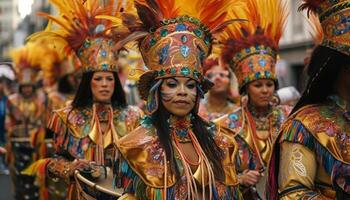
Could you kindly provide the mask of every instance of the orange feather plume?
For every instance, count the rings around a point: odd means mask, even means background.
[[[238,10],[233,7],[229,8],[228,15],[231,18],[247,19],[248,22],[237,23],[229,26],[225,29],[223,33],[219,36],[219,40],[224,44],[222,55],[224,61],[229,62],[235,54],[239,52],[243,49],[258,45],[264,45],[269,47],[276,51],[278,50],[278,45],[281,38],[288,13],[287,13],[285,4],[280,0],[241,0],[240,4],[234,4],[240,7]]]
[[[317,8],[319,8],[321,3],[325,1],[323,0],[302,0],[305,2],[299,7],[299,11],[303,10],[307,10],[308,17],[309,16],[311,12],[312,13],[316,14],[317,12]]]
[[[312,12],[309,16],[309,23],[312,28],[312,32],[310,33],[316,45],[320,45],[322,43],[324,36],[323,28],[322,28],[321,24],[317,15],[313,13]]]
[[[213,30],[220,25],[225,22],[226,18],[226,14],[227,6],[231,4],[232,0],[205,0],[207,1],[199,0],[184,1],[182,0],[135,0],[135,6],[138,11],[139,18],[143,23],[143,27],[146,32],[151,28],[157,28],[162,25],[161,21],[168,19],[175,18],[182,15],[187,15],[198,19],[211,30]]]
[[[131,8],[132,1],[127,1],[125,6],[122,1],[117,1],[111,0],[104,4],[99,3],[99,0],[50,0],[51,3],[57,7],[59,11],[59,15],[57,16],[50,15],[46,13],[39,13],[39,15],[47,18],[52,21],[55,27],[50,30],[46,30],[38,33],[33,34],[30,38],[35,40],[39,37],[44,37],[49,40],[54,41],[58,46],[63,47],[67,54],[69,54],[73,51],[77,51],[83,44],[87,38],[97,38],[101,37],[106,38],[112,38],[116,39],[124,37],[128,34],[127,29],[123,28],[121,18],[122,13],[125,8]],[[112,22],[111,16],[115,17]],[[119,21],[115,20],[119,18]]]

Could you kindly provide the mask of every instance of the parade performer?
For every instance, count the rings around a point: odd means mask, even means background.
[[[38,199],[39,194],[37,186],[34,183],[34,177],[21,174],[21,171],[30,165],[33,161],[37,160],[36,137],[40,137],[45,134],[45,100],[42,95],[39,95],[36,89],[37,78],[40,68],[39,62],[40,57],[38,51],[39,46],[30,43],[19,49],[13,51],[12,56],[19,85],[18,92],[9,96],[8,101],[5,123],[8,145],[8,157],[10,173],[14,186],[15,199]]]
[[[212,85],[203,75],[202,64],[210,52],[212,43],[212,34],[224,28],[226,8],[230,2],[213,0],[208,1],[196,0],[191,1],[173,0],[166,1],[162,0],[151,1],[137,0],[135,3],[141,22],[135,20],[135,16],[128,16],[125,21],[131,30],[136,30],[132,35],[134,39],[140,39],[140,50],[146,65],[150,69],[141,76],[138,84],[141,97],[146,101],[146,108],[148,115],[141,121],[141,126],[118,141],[119,149],[125,159],[122,172],[124,180],[125,193],[122,198],[131,199],[239,199],[240,195],[237,187],[238,183],[234,163],[237,148],[233,138],[217,131],[215,127],[206,123],[198,114],[199,101]]]
[[[221,117],[231,112],[237,108],[234,102],[234,98],[238,96],[238,89],[233,84],[237,82],[236,78],[232,72],[220,62],[218,56],[212,56],[204,62],[204,73],[207,78],[215,84],[209,91],[205,98],[201,101],[199,109],[199,115],[208,121],[211,121]]]
[[[77,1],[64,0],[51,2],[59,8],[59,16],[42,14],[58,25],[57,29],[42,32],[35,35],[35,37],[43,37],[56,42],[62,42],[64,47],[68,54],[76,55],[82,65],[83,75],[76,94],[71,104],[64,108],[54,111],[47,128],[54,133],[56,153],[54,157],[42,161],[36,168],[42,171],[48,171],[48,175],[53,178],[57,177],[63,179],[70,184],[67,199],[89,198],[81,195],[81,187],[72,181],[73,176],[76,170],[90,169],[95,165],[101,165],[118,170],[119,155],[116,142],[138,125],[142,112],[136,107],[127,106],[123,89],[118,77],[117,54],[121,47],[120,42],[128,33],[127,29],[122,27],[120,19],[122,5],[113,1],[106,3],[101,3],[97,0]],[[107,18],[113,17],[114,23],[120,22],[118,27]]]
[[[77,70],[72,57],[64,58],[54,65],[46,65],[43,69],[44,79],[46,79],[44,87],[47,94],[47,107],[48,113],[52,113],[50,112],[64,107],[71,102],[74,98],[79,82],[76,76]]]
[[[238,13],[230,12],[230,15],[249,20],[245,23],[235,24],[228,27],[221,36],[220,40],[223,45],[222,52],[222,58],[224,62],[230,66],[237,76],[241,98],[241,107],[215,121],[218,125],[229,132],[233,133],[236,140],[239,146],[239,155],[237,161],[237,168],[241,189],[245,199],[258,199],[264,197],[266,177],[264,171],[268,164],[272,150],[273,143],[278,134],[278,130],[288,114],[288,107],[276,105],[276,99],[275,94],[278,84],[275,70],[278,51],[278,44],[282,34],[285,20],[287,15],[284,7],[282,1],[278,0],[259,1],[255,0],[247,0],[245,8]]]
[[[59,93],[58,91],[54,89],[56,84],[63,72],[63,71],[72,73],[71,68],[62,68],[64,61],[64,55],[58,51],[60,49],[54,41],[49,41],[44,39],[30,40],[31,35],[28,40],[33,43],[40,46],[41,48],[37,50],[37,54],[41,56],[40,60],[38,60],[42,74],[43,82],[43,90],[46,94],[45,109],[45,124],[47,124],[52,111],[56,109],[65,107],[68,95]],[[35,137],[33,143],[36,144],[36,157],[37,161],[22,171],[22,174],[31,175],[35,175],[35,182],[39,189],[39,200],[56,200],[65,199],[67,192],[67,184],[62,180],[53,180],[45,175],[45,172],[38,170],[33,170],[34,166],[35,166],[42,161],[41,159],[52,157],[54,153],[53,134],[49,131],[45,131],[45,134],[40,135],[40,137]],[[61,81],[60,85],[69,85],[69,82],[62,83],[64,81],[69,81],[66,79]],[[51,24],[49,22],[48,28]],[[36,36],[36,33],[32,34]]]
[[[274,148],[274,152],[271,158],[269,170],[269,199],[280,199],[284,200],[293,199],[350,199],[350,163],[349,156],[350,106],[349,92],[350,88],[350,31],[349,27],[350,5],[348,0],[331,1],[327,0],[305,0],[301,8],[317,14],[321,23],[324,35],[322,43],[314,49],[308,68],[309,81],[307,87],[298,103],[294,108],[291,115],[283,126]]]

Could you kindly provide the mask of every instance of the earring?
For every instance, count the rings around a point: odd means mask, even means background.
[[[240,97],[240,101],[242,108],[247,106],[248,105],[249,97],[247,94],[245,94]]]

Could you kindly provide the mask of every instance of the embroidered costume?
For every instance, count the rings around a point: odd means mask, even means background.
[[[220,118],[214,122],[227,131],[233,133],[239,147],[239,155],[237,159],[237,169],[238,173],[245,173],[250,170],[264,171],[268,164],[272,151],[272,147],[281,125],[286,118],[290,109],[285,106],[269,105],[266,112],[258,114],[253,104],[247,102],[247,93],[246,88],[248,84],[256,80],[263,79],[270,79],[274,81],[276,87],[278,86],[276,72],[275,72],[278,49],[278,44],[282,34],[284,22],[286,18],[286,14],[283,3],[278,0],[261,1],[253,0],[248,0],[245,7],[242,12],[231,12],[230,16],[248,20],[248,22],[235,24],[224,31],[220,39],[223,43],[222,54],[223,61],[231,66],[237,77],[239,88],[241,95],[241,107]],[[242,185],[242,192],[250,195],[245,199],[255,199],[264,197],[265,178],[261,178],[256,186],[258,191]]]
[[[191,124],[190,120],[178,123],[188,124],[187,127],[182,125],[171,124],[171,132],[174,134],[173,139],[174,152],[178,167],[182,176],[176,177],[173,169],[175,167],[170,165],[165,156],[165,150],[161,145],[154,126],[153,127],[151,117],[145,117],[142,122],[142,126],[136,129],[125,137],[121,139],[118,146],[125,159],[122,164],[123,181],[126,194],[121,198],[130,199],[212,199],[240,199],[240,193],[237,186],[238,182],[234,162],[235,156],[237,152],[236,144],[232,138],[216,130],[214,125],[209,132],[213,134],[213,138],[216,143],[224,152],[224,158],[222,162],[224,170],[225,178],[225,182],[216,181],[211,178],[215,169],[207,168],[209,160],[203,160],[199,163],[193,164],[199,166],[195,172],[191,172],[191,169],[179,147],[176,143],[185,143],[187,142],[198,143],[197,139],[192,131],[188,126]],[[187,130],[183,135],[174,131],[181,128]],[[197,146],[199,153],[204,153],[200,146]],[[196,192],[203,192],[203,197]],[[203,154],[203,159],[207,159]]]
[[[146,65],[150,70],[141,75],[139,82],[139,89],[142,100],[146,100],[146,110],[149,115],[142,120],[142,125],[121,139],[117,144],[124,158],[121,168],[125,193],[121,198],[130,199],[238,199],[240,195],[236,187],[238,183],[235,170],[234,159],[237,150],[233,139],[209,126],[208,127],[212,139],[223,152],[222,163],[224,177],[221,182],[214,177],[214,170],[211,162],[205,154],[202,145],[193,130],[193,120],[190,114],[182,120],[171,115],[168,121],[169,125],[171,149],[174,160],[169,160],[157,134],[158,130],[154,127],[155,119],[151,116],[159,109],[160,101],[159,90],[164,79],[174,77],[187,77],[197,81],[197,104],[195,109],[198,113],[199,100],[212,85],[202,74],[202,63],[211,50],[212,34],[225,26],[225,6],[229,6],[229,1],[186,1],[188,5],[184,6],[185,1],[139,0],[134,3],[140,18],[130,15],[124,20],[130,30],[134,31],[130,39],[141,40],[139,47]],[[188,160],[181,148],[182,143],[192,143],[199,160],[195,164]],[[176,167],[179,171],[179,176],[176,176]]]
[[[44,95],[40,95],[38,91],[35,89],[39,70],[40,70],[39,61],[37,50],[42,47],[34,44],[30,43],[25,46],[14,51],[12,55],[19,84],[19,92],[9,96],[8,100],[5,123],[5,127],[7,134],[9,167],[12,180],[14,184],[15,194],[15,199],[19,199],[23,198],[30,199],[37,199],[39,195],[38,188],[34,181],[34,177],[21,174],[22,171],[38,158],[39,149],[37,148],[40,144],[37,139],[45,135],[45,103]],[[23,87],[32,91],[25,94]]]
[[[319,84],[326,81],[328,84],[332,84],[325,80],[330,74],[329,69],[343,65],[348,66],[350,42],[350,31],[349,27],[350,5],[349,1],[345,0],[338,0],[334,1],[326,0],[315,1],[311,0],[305,0],[301,8],[318,15],[319,21],[323,30],[319,35],[323,40],[315,50],[309,66],[311,73],[311,80],[299,103],[304,101],[308,103],[301,104],[289,118],[283,126],[274,148],[274,152],[271,158],[269,170],[269,198],[286,200],[293,199],[350,199],[350,190],[349,133],[350,129],[349,106],[346,101],[337,95],[330,95],[323,97],[317,94],[317,99],[321,99],[314,103],[312,101],[312,96]],[[339,60],[338,56],[343,57],[348,59],[346,63],[340,63],[335,66],[331,64],[332,60]],[[313,64],[319,62],[320,66]],[[321,51],[325,54],[320,56]],[[332,80],[336,77],[330,77]]]
[[[74,184],[71,167],[75,161],[82,159],[93,162],[99,165],[112,168],[114,177],[118,177],[118,167],[120,160],[116,142],[137,126],[142,113],[137,107],[127,106],[124,99],[115,99],[108,103],[94,102],[94,97],[91,93],[91,99],[85,99],[89,105],[80,107],[72,104],[60,109],[54,111],[48,124],[48,128],[54,135],[54,139],[55,155],[51,158],[41,160],[32,169],[38,169],[42,171],[47,171],[49,177],[64,179],[69,185],[67,199],[72,199],[99,198],[90,194],[82,195],[83,189],[78,183]],[[118,50],[122,47],[121,40],[127,36],[128,32],[122,25],[120,19],[122,10],[127,8],[128,4],[123,7],[121,2],[115,4],[114,0],[101,4],[98,0],[76,1],[65,0],[63,1],[52,1],[53,4],[59,8],[59,16],[54,16],[44,13],[43,15],[53,21],[58,27],[34,34],[30,39],[34,40],[42,38],[49,40],[55,41],[59,51],[65,51],[66,55],[75,57],[79,63],[75,63],[83,70],[83,78],[96,72],[112,72],[114,76],[118,71],[117,60]],[[115,77],[114,93],[123,92],[119,79]],[[88,86],[83,91],[88,92],[92,89]],[[118,25],[112,24],[111,17],[113,17],[113,23],[118,23]],[[77,92],[76,99],[79,94]]]

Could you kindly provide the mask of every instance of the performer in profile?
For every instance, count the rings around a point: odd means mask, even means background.
[[[146,65],[150,69],[141,76],[139,82],[139,89],[142,99],[147,100],[146,107],[148,115],[143,119],[140,126],[117,142],[119,148],[125,160],[123,172],[125,193],[121,198],[130,199],[240,199],[240,193],[237,186],[238,182],[234,162],[237,148],[233,138],[220,132],[213,126],[204,121],[198,114],[199,101],[212,85],[203,75],[203,62],[209,54],[212,44],[212,33],[224,27],[226,6],[230,5],[229,1],[221,1],[213,0],[207,1],[195,0],[190,2],[181,0],[171,1],[141,1],[134,1],[141,21],[140,27],[136,27],[132,20],[134,16],[127,17],[131,29],[139,31],[134,33],[135,39],[140,39],[140,50]]]
[[[124,92],[117,73],[118,69],[117,60],[118,51],[121,47],[119,42],[128,35],[127,29],[120,26],[114,27],[108,18],[113,17],[119,20],[122,3],[114,5],[114,1],[104,4],[97,0],[75,1],[66,0],[62,2],[55,1],[52,3],[59,8],[59,14],[55,16],[43,14],[58,25],[57,29],[43,31],[34,37],[45,37],[59,43],[63,43],[63,47],[79,59],[83,73],[77,92],[71,104],[63,108],[54,111],[48,124],[48,128],[54,135],[55,156],[42,161],[41,165],[47,168],[49,177],[63,179],[70,184],[67,199],[75,199],[82,198],[77,190],[81,188],[78,183],[74,184],[73,177],[76,170],[88,170],[97,165],[108,167],[114,170],[116,178],[120,159],[116,144],[119,139],[124,136],[139,124],[139,119],[142,113],[137,107],[127,106]]]
[[[239,12],[230,12],[232,16],[248,20],[248,22],[230,25],[224,32],[220,40],[223,45],[221,54],[224,62],[231,67],[237,76],[241,98],[241,104],[239,108],[224,116],[216,120],[217,124],[235,137],[239,147],[239,155],[236,163],[241,189],[245,199],[259,199],[264,197],[266,180],[265,171],[272,153],[272,147],[279,129],[289,112],[289,107],[278,105],[278,101],[275,93],[278,87],[276,71],[276,64],[278,52],[278,44],[283,32],[283,28],[287,14],[282,1],[278,0],[269,0],[265,1],[251,0],[246,0],[246,7]]]
[[[324,37],[322,43],[314,49],[308,67],[309,82],[301,98],[294,108],[289,118],[283,126],[274,148],[274,152],[271,158],[269,170],[269,199],[280,199],[284,200],[295,199],[350,199],[350,150],[349,136],[350,128],[350,97],[350,31],[349,26],[350,6],[348,0],[331,1],[325,0],[305,0],[300,8],[318,14],[323,30]]]

